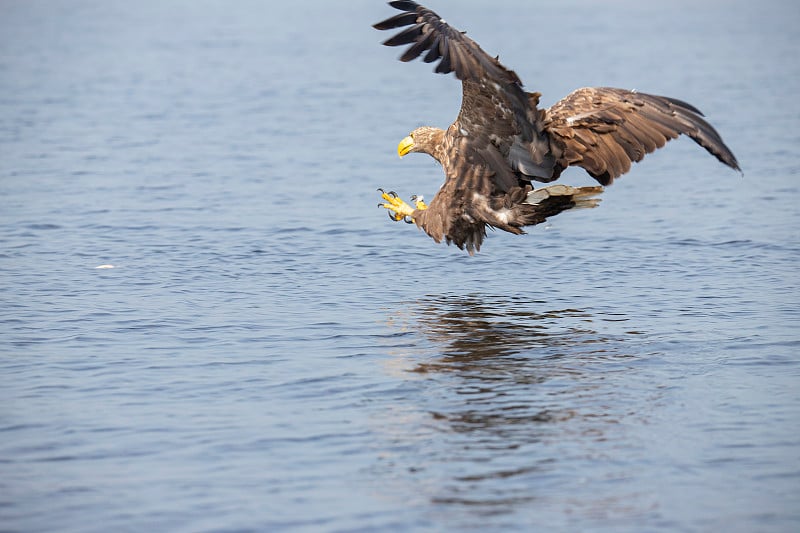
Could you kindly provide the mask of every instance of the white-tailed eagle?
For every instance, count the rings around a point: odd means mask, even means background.
[[[580,166],[602,185],[608,185],[646,155],[684,133],[726,165],[739,171],[737,159],[696,107],[677,99],[615,88],[580,88],[546,110],[537,108],[540,94],[525,92],[518,76],[484,51],[474,41],[445,22],[436,13],[412,1],[400,0],[388,3],[402,12],[373,26],[380,30],[405,28],[383,43],[389,46],[410,45],[399,59],[405,62],[418,58],[436,64],[435,73],[453,73],[462,83],[462,105],[457,119],[445,130],[428,126],[417,128],[397,145],[400,157],[412,152],[426,152],[441,164],[447,178],[428,206],[420,198],[412,197],[413,207],[399,199],[395,193],[380,190],[391,219],[415,223],[437,242],[446,241],[472,253],[479,250],[488,226],[521,235],[523,226],[535,225],[567,209],[596,206],[603,188],[553,185],[533,190],[531,182],[553,182],[567,166]]]

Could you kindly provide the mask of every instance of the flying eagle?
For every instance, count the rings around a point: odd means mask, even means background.
[[[413,207],[391,192],[380,191],[391,219],[413,222],[437,242],[447,241],[472,254],[482,245],[487,226],[522,235],[524,226],[536,225],[565,210],[597,206],[603,186],[577,187],[556,184],[533,190],[532,181],[548,183],[556,180],[567,166],[580,166],[602,185],[609,185],[643,157],[684,133],[726,165],[740,171],[734,155],[696,107],[677,99],[615,88],[580,88],[547,109],[538,109],[540,93],[524,91],[520,77],[482,50],[472,39],[449,25],[433,11],[409,0],[396,0],[388,4],[402,12],[373,26],[380,30],[405,28],[382,44],[389,46],[410,45],[398,59],[406,63],[425,53],[422,59],[427,63],[438,62],[434,72],[445,74],[453,72],[462,83],[462,105],[457,119],[446,130],[426,126],[415,129],[397,145],[400,157],[412,152],[426,152],[441,164],[447,179],[428,206],[420,197],[412,197]]]

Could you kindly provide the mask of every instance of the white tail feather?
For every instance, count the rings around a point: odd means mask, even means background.
[[[532,205],[538,205],[551,197],[560,196],[570,196],[575,205],[571,209],[590,208],[596,207],[602,199],[593,197],[603,192],[604,188],[599,186],[581,187],[574,187],[566,185],[557,184],[540,188],[532,191],[526,197],[525,203]]]

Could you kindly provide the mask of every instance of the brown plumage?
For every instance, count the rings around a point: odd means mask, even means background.
[[[389,46],[410,45],[399,59],[406,62],[422,56],[424,62],[437,62],[435,73],[453,73],[462,83],[462,105],[456,121],[446,130],[429,127],[416,128],[399,146],[401,156],[409,152],[425,152],[441,163],[447,179],[426,209],[415,209],[410,218],[437,242],[444,240],[472,253],[480,248],[488,225],[520,235],[524,226],[537,224],[554,215],[571,208],[594,207],[602,187],[551,186],[534,191],[531,182],[552,182],[569,166],[581,166],[602,185],[608,185],[646,155],[684,133],[726,165],[739,171],[737,159],[697,108],[680,100],[614,88],[580,88],[547,109],[538,109],[539,93],[526,93],[518,76],[482,50],[474,41],[442,20],[436,13],[412,1],[400,0],[388,3],[402,12],[373,26],[380,30],[405,28],[383,43]]]

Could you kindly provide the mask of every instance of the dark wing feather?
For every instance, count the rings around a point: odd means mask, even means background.
[[[416,23],[417,15],[414,11],[401,13],[373,25],[373,27],[379,30],[384,30],[397,28]]]
[[[421,37],[417,39],[415,43],[406,50],[400,58],[401,61],[406,62],[410,61],[416,58],[431,47],[436,37],[435,32],[431,31],[428,31],[423,33]]]
[[[556,175],[569,165],[580,166],[602,184],[607,185],[630,169],[631,163],[640,161],[644,156],[682,134],[687,135],[723,163],[736,170],[740,170],[735,157],[716,131],[704,118],[698,109],[680,100],[613,88],[584,88],[575,91],[547,110],[544,127],[550,138],[552,147],[557,159]]]
[[[417,42],[423,34],[423,24],[417,24],[409,28],[406,29],[386,40],[383,44],[387,46],[399,46]]]

